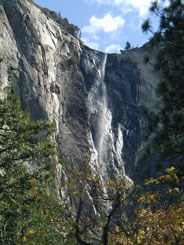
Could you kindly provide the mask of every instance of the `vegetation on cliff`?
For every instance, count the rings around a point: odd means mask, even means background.
[[[60,25],[62,29],[63,29],[68,33],[74,36],[75,37],[80,39],[81,37],[81,32],[79,27],[71,23],[69,23],[68,19],[62,17],[60,12],[58,13],[57,13],[54,11],[47,8],[42,7],[34,3],[34,1],[33,0],[29,0],[30,2],[35,4],[49,19],[50,18]]]
[[[77,165],[60,161],[61,169],[68,174],[64,180],[58,178],[56,182],[58,193],[56,193],[54,174],[55,160],[54,162],[55,147],[51,141],[51,137],[54,130],[54,125],[50,123],[41,121],[34,122],[28,114],[22,111],[19,99],[14,94],[6,93],[0,100],[0,225],[0,244],[7,244],[101,244],[105,245],[110,244],[149,244],[154,245],[159,244],[173,244],[182,245],[184,238],[184,215],[183,176],[181,170],[171,166],[154,178],[149,179],[141,186],[133,186],[127,178],[115,176],[103,181],[95,168],[93,174],[88,162],[82,172]],[[156,123],[154,128],[152,148],[162,156],[169,158],[170,164],[174,163],[174,159],[183,163],[183,111],[183,80],[184,76],[183,65],[183,51],[184,23],[183,16],[184,6],[181,0],[171,0],[168,7],[160,10],[156,3],[152,3],[151,10],[160,16],[160,30],[153,35],[152,43],[160,48],[157,59],[156,67],[163,71],[163,78],[158,87],[158,93],[162,102],[159,106]],[[143,26],[145,30],[152,30],[147,20]]]
[[[133,186],[127,178],[114,177],[106,180],[102,180],[97,168],[93,174],[88,163],[85,171],[80,171],[75,164],[60,162],[64,172],[70,173],[64,181],[58,177],[56,185],[59,193],[59,200],[54,183],[51,163],[54,168],[54,160],[53,155],[55,151],[50,137],[53,131],[53,125],[46,122],[35,122],[24,112],[20,108],[20,102],[15,95],[10,94],[0,101],[0,111],[1,115],[0,126],[0,141],[1,145],[0,152],[1,173],[0,186],[0,206],[1,210],[0,221],[0,244],[95,244],[138,244],[182,244],[184,231],[183,181],[177,175],[173,167],[168,168],[165,173],[154,179],[150,179],[142,186]]]
[[[36,122],[31,119],[29,115],[21,110],[20,102],[16,95],[9,94],[5,94],[5,98],[0,100],[0,211],[0,244],[21,244],[26,241],[29,244],[48,244],[46,243],[56,244],[60,241],[58,233],[53,221],[58,214],[58,204],[53,184],[53,178],[51,174],[53,161],[52,156],[55,152],[55,148],[51,141],[51,135],[55,126],[50,123],[38,121]]]

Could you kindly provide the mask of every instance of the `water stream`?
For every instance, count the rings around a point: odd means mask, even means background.
[[[92,86],[88,96],[89,107],[90,111],[90,122],[91,130],[89,134],[90,143],[91,147],[91,166],[97,164],[98,171],[100,169],[101,174],[105,180],[106,176],[107,178],[108,173],[113,174],[117,176],[125,176],[124,163],[122,156],[122,151],[124,142],[123,140],[123,136],[125,129],[121,123],[118,123],[117,127],[113,129],[112,122],[112,111],[109,104],[108,93],[106,83],[106,70],[107,54],[103,54],[105,55],[101,56],[98,63],[93,62],[96,66],[96,74],[93,86]]]
[[[108,106],[107,89],[105,83],[105,71],[107,56],[107,54],[104,54],[104,57],[101,66],[100,73],[100,77],[101,83],[99,89],[99,95],[100,93],[99,100],[99,112],[97,126],[97,143],[98,159],[99,163],[103,163],[105,159],[107,146],[106,138],[108,121],[109,121],[108,114]]]

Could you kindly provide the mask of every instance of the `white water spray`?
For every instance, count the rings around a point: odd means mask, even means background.
[[[100,71],[100,77],[101,83],[99,89],[100,96],[99,97],[99,111],[97,128],[98,135],[97,139],[97,143],[98,159],[99,163],[103,163],[105,161],[106,153],[107,146],[106,137],[108,133],[109,123],[108,108],[108,104],[107,91],[104,79],[105,79],[105,71],[107,56],[107,54],[104,54],[104,59],[103,59]],[[111,125],[111,121],[110,119],[110,123]]]
[[[99,67],[96,71],[96,78],[93,86],[92,86],[88,96],[88,104],[90,111],[90,116],[91,132],[89,132],[89,142],[91,146],[91,164],[94,168],[94,173],[96,165],[98,170],[100,169],[102,179],[106,179],[109,169],[117,176],[125,176],[124,162],[122,158],[123,142],[123,132],[126,130],[122,124],[118,124],[116,129],[113,131],[112,122],[112,112],[108,103],[108,96],[107,89],[105,81],[106,72],[106,68],[107,54],[103,54],[105,55],[100,59],[100,64],[95,68]]]

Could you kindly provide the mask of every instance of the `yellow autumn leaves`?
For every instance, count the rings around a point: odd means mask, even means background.
[[[28,235],[24,235],[22,238],[23,241],[27,241],[29,237],[30,236],[31,236],[35,234],[35,229],[31,228],[28,233]]]

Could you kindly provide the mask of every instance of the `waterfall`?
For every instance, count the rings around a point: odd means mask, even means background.
[[[99,163],[103,163],[105,161],[107,150],[107,146],[106,137],[108,132],[107,132],[109,127],[109,123],[108,106],[108,102],[107,91],[105,83],[105,71],[107,56],[107,54],[104,54],[104,57],[101,65],[100,74],[100,78],[101,82],[99,88],[99,112],[97,126],[97,145],[98,157],[98,161]]]
[[[91,165],[94,170],[96,165],[99,170],[100,168],[101,175],[105,179],[109,173],[109,169],[111,169],[111,173],[117,176],[125,176],[124,162],[122,158],[123,140],[123,132],[125,132],[125,129],[121,123],[118,123],[117,128],[113,128],[112,123],[112,111],[110,108],[106,84],[105,82],[107,54],[103,54],[105,55],[98,57],[98,59],[93,59],[93,63],[88,58],[88,66],[91,70],[93,66],[96,68],[93,72],[95,71],[94,83],[89,92],[88,97],[88,105],[90,112],[89,116],[90,128],[89,137],[88,137],[91,148]]]

